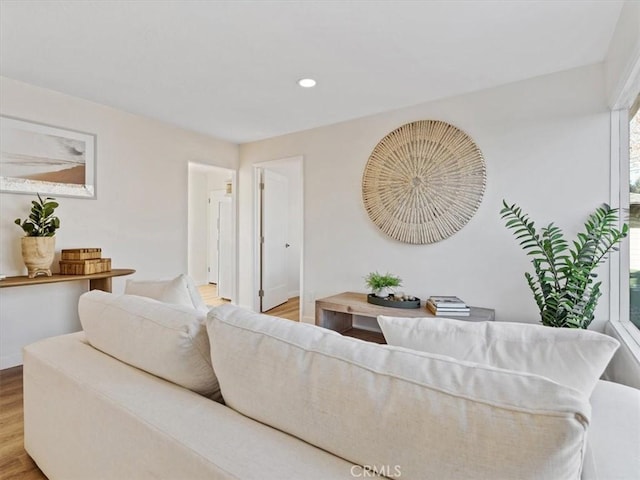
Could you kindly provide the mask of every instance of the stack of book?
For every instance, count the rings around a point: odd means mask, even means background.
[[[455,296],[432,296],[427,299],[426,305],[427,309],[436,316],[470,316],[470,308],[459,298]]]

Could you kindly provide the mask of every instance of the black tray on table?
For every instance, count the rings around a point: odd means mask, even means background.
[[[419,298],[415,297],[414,296],[415,300],[406,301],[402,301],[390,300],[386,298],[382,298],[378,297],[373,294],[367,294],[367,302],[373,304],[386,307],[406,309],[411,309],[420,308],[421,302]]]

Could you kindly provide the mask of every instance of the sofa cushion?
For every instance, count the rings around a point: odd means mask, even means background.
[[[579,478],[590,411],[589,399],[576,390],[535,375],[469,363],[448,357],[360,341],[322,328],[258,314],[229,305],[211,309],[207,322],[213,363],[226,404],[241,413],[290,434],[352,462],[395,474],[399,470],[403,478],[510,479]]]
[[[379,316],[378,321],[388,344],[433,353],[447,355],[458,359],[541,375],[557,382],[578,389],[589,397],[596,384],[619,345],[618,341],[610,336],[587,330],[548,327],[532,324],[500,322],[472,322],[443,318],[407,318]]]
[[[203,301],[195,283],[191,277],[185,274],[181,274],[175,278],[164,280],[134,280],[128,279],[125,286],[125,294],[141,296],[151,298],[166,303],[189,306],[206,313],[209,309]]]
[[[81,295],[79,302],[79,313],[81,324],[91,345],[100,350],[124,362],[206,396],[220,401],[219,385],[211,364],[208,337],[204,323],[204,314],[190,307],[163,303],[153,299],[130,295],[117,295],[101,291],[95,290]]]

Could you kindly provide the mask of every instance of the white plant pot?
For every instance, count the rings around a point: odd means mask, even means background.
[[[389,287],[385,287],[373,292],[374,295],[380,298],[387,298],[394,290]]]
[[[27,237],[21,237],[22,258],[28,271],[28,277],[31,278],[41,274],[51,276],[52,274],[50,268],[53,262],[55,253],[55,237]]]

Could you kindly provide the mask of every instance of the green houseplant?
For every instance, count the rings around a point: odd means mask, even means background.
[[[54,215],[55,210],[59,205],[54,198],[47,197],[43,199],[38,193],[37,195],[38,201],[33,200],[29,217],[22,221],[18,217],[14,223],[21,227],[25,234],[21,240],[21,244],[23,260],[28,271],[29,278],[33,278],[41,273],[51,277],[50,267],[53,262],[55,250],[55,232],[60,226],[60,219]]]
[[[596,209],[588,218],[584,225],[584,229],[570,245],[560,228],[551,223],[538,231],[533,221],[516,204],[510,205],[504,200],[500,218],[506,220],[506,227],[512,230],[523,249],[532,259],[535,275],[526,272],[525,276],[539,309],[543,325],[556,327],[587,328],[594,318],[594,312],[601,293],[600,288],[601,282],[597,280],[596,267],[605,261],[609,252],[618,250],[617,245],[628,233],[628,225],[624,224],[619,231],[615,226],[618,220],[618,210],[604,204]]]
[[[384,298],[388,297],[392,291],[393,288],[401,286],[402,280],[398,277],[387,273],[383,275],[377,272],[370,272],[365,278],[365,282],[368,288],[370,288],[373,294],[379,297]]]
[[[54,198],[47,197],[44,199],[37,193],[38,201],[32,201],[32,205],[31,212],[28,218],[22,221],[18,217],[14,223],[21,227],[27,236],[32,237],[53,237],[56,231],[60,226],[60,221],[58,217],[54,215],[54,211],[59,205]]]

